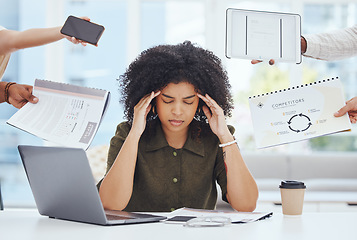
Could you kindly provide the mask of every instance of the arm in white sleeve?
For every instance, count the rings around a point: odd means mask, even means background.
[[[352,27],[334,31],[328,33],[314,34],[303,36],[306,40],[307,44],[307,48],[305,53],[303,54],[305,57],[309,57],[329,61],[338,60],[351,57],[357,55],[357,24]]]

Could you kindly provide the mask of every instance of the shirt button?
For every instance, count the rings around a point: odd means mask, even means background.
[[[178,179],[177,178],[173,178],[173,182],[176,183],[178,182]]]
[[[169,209],[172,211],[173,211],[176,209],[174,208]]]
[[[174,151],[173,154],[173,156],[177,157],[175,156],[177,156],[177,152]]]

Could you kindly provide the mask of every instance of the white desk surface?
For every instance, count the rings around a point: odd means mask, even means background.
[[[19,209],[4,210],[6,211],[0,211],[0,240],[15,240],[19,239],[24,240],[30,239],[37,240],[76,239],[95,240],[126,239],[135,240],[152,239],[156,240],[165,239],[175,240],[206,239],[226,240],[231,239],[274,239],[295,240],[315,239],[334,240],[339,239],[344,240],[353,239],[357,239],[357,213],[303,213],[303,215],[298,217],[286,217],[279,213],[275,213],[271,218],[256,222],[244,224],[233,224],[229,226],[212,228],[188,228],[177,224],[151,223],[130,225],[108,226],[100,226],[53,219],[39,215],[36,209],[27,209],[23,210]]]

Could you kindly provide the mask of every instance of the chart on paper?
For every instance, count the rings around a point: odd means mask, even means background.
[[[351,124],[347,115],[337,118],[333,114],[345,104],[345,100],[340,81],[338,78],[333,78],[277,91],[256,96],[250,97],[249,101],[257,148],[261,148],[299,141],[311,138],[339,132],[351,129]]]

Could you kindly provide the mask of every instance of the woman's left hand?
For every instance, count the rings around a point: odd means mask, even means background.
[[[203,106],[202,109],[208,120],[211,130],[221,139],[228,135],[228,136],[232,136],[230,133],[226,123],[223,109],[207,94],[204,96],[200,94],[197,94],[199,98],[203,100],[206,104],[208,106]]]

